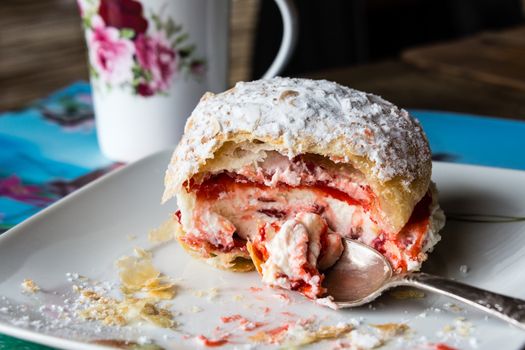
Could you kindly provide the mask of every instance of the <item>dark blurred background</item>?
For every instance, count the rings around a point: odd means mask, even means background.
[[[296,52],[282,75],[295,75],[323,69],[377,61],[398,56],[403,49],[472,35],[483,31],[501,29],[515,26],[524,22],[524,6],[522,0],[325,0],[295,0],[300,19],[300,34]],[[256,34],[252,79],[261,76],[269,65],[278,49],[282,30],[280,15],[273,1],[262,0]]]
[[[365,90],[380,94],[406,107],[437,108],[471,112],[505,114],[499,106],[515,106],[514,100],[523,98],[522,91],[508,90],[500,99],[500,105],[489,106],[455,100],[452,92],[440,99],[438,94],[447,92],[453,85],[459,91],[492,96],[503,93],[491,87],[483,87],[483,92],[468,82],[454,82],[447,78],[441,78],[440,90],[434,85],[435,77],[425,79],[424,75],[408,70],[406,57],[410,56],[408,64],[428,61],[429,57],[450,58],[430,53],[406,55],[406,49],[474,36],[480,33],[502,30],[524,24],[524,0],[295,0],[300,18],[300,36],[294,55],[282,75],[297,75],[327,78]],[[0,5],[0,111],[21,107],[77,80],[88,79],[86,50],[75,0],[1,0]],[[279,47],[282,29],[280,16],[273,0],[231,0],[230,82],[259,78],[270,64]],[[508,43],[507,48],[496,53],[514,62],[519,74],[509,71],[500,72],[504,78],[494,82],[525,87],[525,82],[508,80],[525,72],[521,67],[522,55],[513,51],[516,46],[525,47],[525,39],[520,30],[511,35],[496,39],[489,37],[481,39]],[[365,67],[346,72],[344,79],[339,79],[340,75],[322,73],[339,67]],[[476,66],[470,51],[470,57],[454,59],[468,68]],[[413,96],[414,90],[427,83],[426,96]],[[411,76],[413,80],[403,85],[397,83]],[[514,108],[506,114],[513,115],[521,111]],[[491,64],[479,63],[491,71]],[[438,61],[438,71],[443,69]],[[502,70],[505,63],[496,68]]]

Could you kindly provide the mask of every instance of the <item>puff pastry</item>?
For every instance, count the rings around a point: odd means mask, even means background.
[[[323,80],[274,78],[250,82],[240,82],[233,88],[217,95],[210,93],[204,95],[187,122],[184,135],[176,149],[166,172],[164,202],[176,195],[179,208],[177,215],[179,223],[178,239],[190,253],[219,268],[241,271],[251,270],[255,266],[266,284],[298,291],[310,298],[318,298],[326,295],[322,285],[323,271],[335,263],[342,251],[341,236],[356,239],[375,248],[387,257],[397,272],[416,270],[426,258],[428,253],[440,238],[438,234],[444,223],[444,214],[439,208],[435,187],[431,182],[431,155],[426,137],[420,125],[405,111],[379,97]]]

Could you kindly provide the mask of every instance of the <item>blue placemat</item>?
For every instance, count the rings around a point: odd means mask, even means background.
[[[88,83],[79,82],[53,94],[23,110],[0,114],[0,232],[7,230],[55,201],[119,165],[105,158],[100,152],[96,137],[90,87]]]
[[[447,112],[411,110],[412,115],[419,119],[429,139],[434,159],[452,162],[525,170],[525,121],[513,120]]]

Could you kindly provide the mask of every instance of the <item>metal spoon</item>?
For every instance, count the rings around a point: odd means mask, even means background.
[[[377,298],[383,291],[396,286],[410,286],[445,295],[452,298],[484,311],[524,330],[525,330],[525,300],[505,296],[441,277],[419,272],[400,274],[394,274],[391,266],[386,258],[374,249],[364,244],[354,240],[344,239],[344,252],[336,264],[325,273],[324,285],[338,307],[344,308],[362,305],[370,302]]]

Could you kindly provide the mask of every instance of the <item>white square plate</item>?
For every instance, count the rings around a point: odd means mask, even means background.
[[[408,339],[390,340],[386,348],[404,348],[417,346],[422,349],[441,342],[460,348],[497,349],[520,349],[525,343],[525,333],[461,305],[450,305],[451,300],[428,293],[424,298],[402,300],[386,295],[369,306],[343,311],[333,311],[311,303],[300,296],[292,295],[290,303],[267,288],[259,292],[249,288],[261,285],[256,273],[233,273],[217,270],[191,258],[174,242],[153,246],[146,238],[148,230],[159,226],[175,209],[174,201],[162,207],[159,202],[163,188],[163,174],[169,159],[169,152],[163,152],[126,167],[89,185],[0,236],[0,332],[40,343],[62,348],[100,349],[93,341],[104,339],[148,339],[165,348],[189,349],[197,347],[195,336],[202,334],[212,337],[216,327],[228,328],[220,320],[221,316],[238,314],[275,328],[293,313],[303,317],[315,316],[323,324],[332,325],[352,319],[360,322],[359,329],[371,324],[404,322],[411,328]],[[131,254],[136,246],[153,249],[155,266],[179,282],[179,291],[173,302],[173,309],[181,314],[175,317],[180,324],[176,330],[167,330],[141,324],[136,324],[118,329],[100,326],[97,322],[86,322],[60,317],[64,299],[71,295],[71,283],[66,280],[66,273],[78,273],[97,281],[117,283],[118,277],[115,262],[119,257]],[[449,221],[442,233],[443,238],[425,265],[425,270],[509,295],[525,299],[525,222],[485,223]],[[525,217],[525,172],[434,162],[434,179],[440,191],[440,202],[447,213],[498,215]],[[232,338],[227,347],[245,348],[244,344],[252,333],[232,329]],[[26,278],[33,279],[43,291],[32,295],[22,294],[20,284]],[[210,288],[218,288],[218,297],[205,297]],[[469,267],[467,274],[460,271],[461,264]],[[325,348],[327,344],[323,343],[313,347]],[[130,240],[129,235],[136,235],[138,239]],[[263,313],[265,307],[271,308],[269,313]]]

